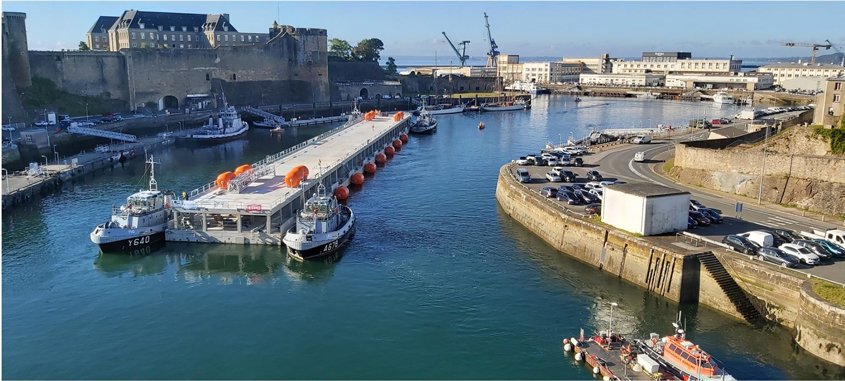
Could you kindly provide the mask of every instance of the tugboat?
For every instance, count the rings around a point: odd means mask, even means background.
[[[685,380],[734,380],[713,357],[691,341],[687,340],[685,331],[680,328],[681,314],[679,313],[677,322],[673,323],[675,334],[660,339],[658,334],[652,332],[648,341],[637,341],[638,347],[651,358],[674,373],[679,378]]]
[[[217,119],[217,123],[214,123],[213,117],[209,117],[208,122],[197,132],[187,136],[182,140],[204,143],[211,143],[235,139],[244,134],[249,130],[249,126],[247,122],[242,121],[235,107],[228,104],[223,93],[223,100],[224,106]]]
[[[433,118],[429,112],[424,110],[419,112],[419,115],[411,126],[409,130],[411,133],[418,134],[430,134],[436,132],[437,124],[437,120]]]
[[[129,196],[126,203],[119,207],[113,207],[111,221],[98,225],[90,234],[91,241],[98,245],[102,252],[129,252],[160,244],[164,242],[167,223],[167,205],[169,201],[163,192],[159,191],[154,176],[154,163],[152,154],[147,162],[150,166],[149,190],[142,190]]]
[[[324,186],[319,184],[316,193],[307,200],[303,208],[297,216],[296,223],[284,236],[283,241],[287,247],[287,252],[290,257],[299,261],[338,257],[336,253],[351,239],[354,234],[355,217],[351,209],[344,205],[340,205],[334,196],[326,196]]]

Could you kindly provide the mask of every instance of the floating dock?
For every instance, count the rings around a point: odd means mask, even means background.
[[[215,243],[282,245],[283,234],[295,221],[295,214],[307,198],[316,191],[317,184],[322,183],[329,191],[348,184],[352,175],[362,172],[364,164],[374,162],[375,155],[383,151],[409,129],[410,114],[406,114],[397,121],[392,113],[378,115],[372,120],[354,119],[339,127],[251,165],[253,170],[244,173],[231,180],[226,189],[219,188],[212,182],[194,190],[187,194],[187,200],[173,200],[172,217],[166,232],[167,241]],[[293,167],[305,165],[309,171],[308,179],[295,188],[288,187],[284,181],[285,176]],[[232,163],[232,171],[239,164]]]
[[[564,340],[564,348],[565,352],[574,351],[576,361],[584,361],[591,369],[593,374],[600,377],[604,380],[678,380],[674,375],[661,366],[651,370],[652,374],[637,363],[638,351],[634,345],[623,338],[615,336],[609,337],[603,334],[588,338],[581,336],[577,339],[573,338]]]

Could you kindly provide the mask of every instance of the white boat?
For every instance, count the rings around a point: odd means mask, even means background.
[[[249,126],[247,122],[242,121],[235,107],[228,105],[223,95],[224,108],[219,114],[216,124],[211,116],[207,123],[195,133],[186,136],[183,140],[187,140],[197,142],[216,142],[234,139],[244,134],[249,130]]]
[[[428,105],[430,106],[425,106],[418,109],[420,112],[424,111],[432,115],[436,115],[453,114],[460,113],[464,112],[465,105],[459,105],[455,106],[447,105]]]
[[[113,207],[111,221],[98,225],[90,234],[91,241],[98,245],[103,252],[129,252],[143,249],[164,243],[168,212],[166,206],[169,201],[167,196],[157,189],[157,183],[154,177],[154,163],[152,154],[147,162],[150,166],[150,172],[149,189],[134,193],[127,198],[126,204],[119,207]]]
[[[296,224],[288,230],[283,239],[288,255],[292,258],[299,261],[337,257],[335,254],[346,244],[350,241],[354,233],[355,215],[346,205],[340,205],[334,196],[326,196],[324,187],[321,182],[317,188],[317,192],[307,200],[302,210],[300,210],[296,218]]]
[[[431,114],[425,111],[421,111],[420,114],[412,124],[409,130],[410,133],[419,134],[430,134],[436,132],[437,124],[437,120],[432,117],[431,118]]]
[[[518,100],[511,102],[501,102],[489,104],[484,104],[480,107],[482,111],[502,111],[521,110],[528,109],[529,105],[528,103],[522,100]]]
[[[636,93],[636,97],[642,99],[657,99],[659,94],[653,93],[649,91],[650,92],[640,93]]]
[[[533,82],[521,82],[517,81],[512,84],[505,87],[506,90],[526,92],[532,95],[544,94],[548,92],[548,89],[543,88],[539,86]]]
[[[733,104],[735,103],[735,99],[729,94],[723,90],[717,93],[713,96],[713,100],[715,104]]]

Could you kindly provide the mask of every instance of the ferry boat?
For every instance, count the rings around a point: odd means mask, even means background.
[[[334,196],[326,196],[324,186],[319,184],[316,193],[308,199],[297,217],[295,226],[288,230],[283,239],[290,257],[299,261],[329,258],[337,258],[336,254],[343,246],[349,242],[354,234],[355,215],[346,205],[340,205]]]
[[[196,142],[217,142],[235,139],[246,133],[249,129],[248,123],[242,120],[235,107],[228,105],[224,94],[223,98],[224,106],[215,124],[213,117],[209,117],[208,122],[197,132],[186,136],[184,140]]]
[[[465,105],[461,105],[453,106],[440,104],[442,105],[431,105],[422,107],[417,111],[425,111],[432,115],[438,115],[451,114],[462,113],[465,109]]]
[[[529,105],[526,101],[522,100],[518,100],[511,102],[501,102],[488,104],[484,104],[480,107],[482,111],[504,111],[521,110],[528,109]]]
[[[91,241],[98,245],[102,252],[128,252],[163,243],[165,239],[168,213],[167,209],[168,197],[157,188],[157,183],[154,177],[154,167],[155,163],[152,154],[147,162],[150,166],[149,190],[141,190],[129,196],[125,204],[119,207],[113,207],[111,220],[105,223],[98,225],[90,234]]]
[[[725,91],[723,90],[717,93],[713,96],[713,100],[715,104],[733,104],[735,101],[735,99]]]
[[[652,332],[648,341],[638,341],[639,348],[650,357],[674,373],[681,379],[690,381],[695,380],[735,380],[713,357],[698,346],[686,338],[686,333],[680,326],[681,315],[679,313],[677,322],[673,323],[675,330],[673,335],[660,338],[658,334]]]
[[[428,112],[422,111],[410,127],[409,132],[416,134],[430,134],[436,132],[437,124],[437,120],[432,117]]]

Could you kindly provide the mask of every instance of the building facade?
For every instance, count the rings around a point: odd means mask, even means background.
[[[612,68],[612,73],[616,74],[653,73],[736,73],[741,71],[741,65],[742,61],[731,58],[729,59],[693,59],[691,53],[687,52],[643,52],[641,61],[619,61],[615,62]]]
[[[751,91],[768,89],[772,87],[774,82],[773,78],[771,74],[763,73],[752,74],[746,73],[738,73],[734,75],[724,74],[666,74],[665,87],[690,89],[697,88],[720,89],[743,89]]]
[[[531,82],[549,84],[572,82],[578,83],[583,64],[579,63],[547,62],[530,62],[522,64],[522,76],[521,81],[526,82]]]
[[[573,64],[578,63],[582,64],[582,73],[595,74],[600,74],[611,73],[612,71],[613,60],[609,56],[609,54],[603,54],[598,58],[563,58],[561,62],[568,64]]]
[[[838,76],[845,73],[845,68],[837,65],[829,64],[819,64],[813,65],[797,63],[789,63],[783,64],[780,63],[776,64],[761,66],[758,71],[764,73],[769,73],[773,75],[775,85],[781,86],[789,79],[805,77],[813,77],[828,78]]]
[[[646,73],[634,74],[612,74],[581,74],[579,83],[583,85],[602,86],[631,87],[660,87],[664,85],[666,76],[661,74]]]
[[[825,85],[824,92],[817,95],[813,123],[830,128],[837,127],[845,112],[845,73],[835,77],[827,78]]]
[[[86,38],[89,45],[93,50],[101,50],[118,51],[122,49],[141,48],[176,49],[195,49],[257,44],[266,43],[271,36],[267,33],[241,33],[230,23],[228,14],[194,14],[127,10],[119,17],[101,16],[88,32]]]
[[[497,56],[497,77],[501,78],[503,85],[511,84],[511,83],[522,80],[523,68],[519,61],[519,55],[501,54]]]

